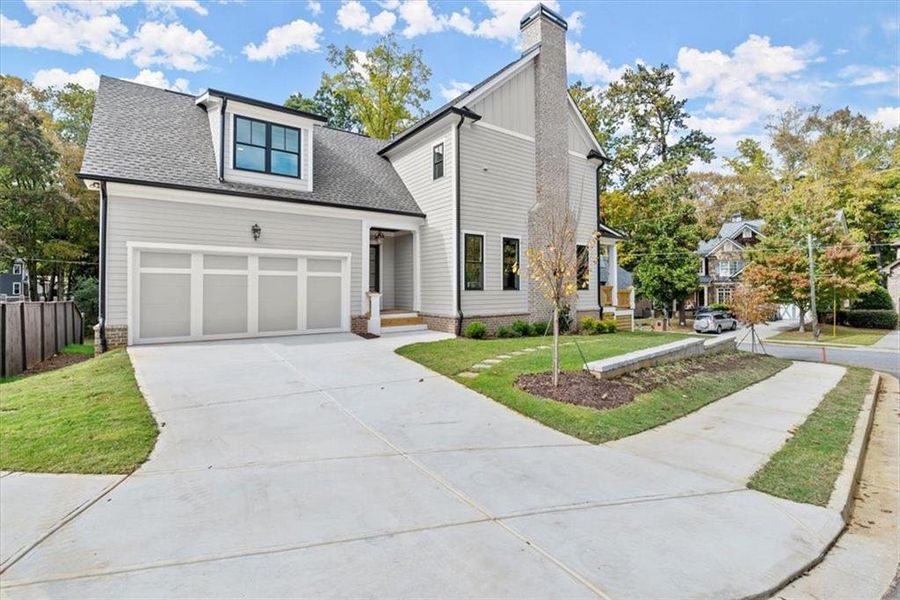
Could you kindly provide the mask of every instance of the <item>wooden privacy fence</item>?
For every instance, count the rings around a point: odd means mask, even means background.
[[[0,376],[6,377],[17,374],[58,353],[68,344],[83,343],[84,333],[82,315],[73,301],[61,301],[57,302],[30,302],[0,303]]]

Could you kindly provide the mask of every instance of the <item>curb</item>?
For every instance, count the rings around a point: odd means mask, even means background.
[[[873,375],[854,427],[853,433],[841,471],[835,482],[835,486],[826,508],[840,513],[844,524],[840,531],[825,545],[819,555],[776,586],[766,591],[750,596],[745,600],[754,599],[770,598],[820,564],[846,531],[852,512],[854,498],[862,472],[869,439],[874,421],[875,409],[883,375],[876,371]]]
[[[864,464],[869,439],[874,420],[876,405],[881,386],[882,376],[880,372],[875,372],[872,377],[867,394],[863,402],[844,461],[841,472],[838,477],[827,508],[840,512],[845,522],[849,523],[852,513],[853,501],[859,482]]]

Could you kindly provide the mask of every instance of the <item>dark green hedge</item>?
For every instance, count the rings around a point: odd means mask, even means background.
[[[898,320],[898,315],[893,309],[853,309],[839,312],[839,321],[842,312],[847,325],[854,327],[864,328],[887,329],[892,329],[896,328]]]
[[[877,287],[870,292],[861,295],[853,304],[854,310],[861,310],[865,309],[870,310],[894,310],[892,298],[886,289],[882,287]]]

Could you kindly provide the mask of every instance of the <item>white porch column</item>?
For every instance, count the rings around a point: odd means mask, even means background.
[[[616,243],[614,242],[609,246],[608,257],[608,272],[607,285],[611,287],[611,302],[613,306],[617,306],[618,302],[618,282],[617,249]]]
[[[381,294],[376,292],[368,292],[369,306],[369,317],[367,325],[367,332],[374,335],[381,335],[381,327],[380,310]]]

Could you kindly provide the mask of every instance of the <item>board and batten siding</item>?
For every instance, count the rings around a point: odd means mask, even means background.
[[[535,81],[533,64],[528,64],[519,72],[485,96],[472,103],[469,108],[482,117],[481,122],[487,123],[531,137],[534,137],[535,110],[534,99],[534,87]]]
[[[461,228],[463,232],[484,234],[484,289],[480,291],[462,291],[462,307],[464,315],[520,314],[528,311],[528,286],[526,250],[528,243],[528,214],[535,201],[535,174],[534,143],[522,138],[480,126],[476,123],[472,127],[463,128],[460,134],[461,161]],[[502,290],[502,237],[517,237],[520,241],[520,290]]]
[[[351,315],[361,314],[361,247],[362,225],[360,219],[246,209],[117,195],[112,188],[109,193],[108,218],[107,275],[108,279],[107,310],[108,325],[127,325],[127,280],[128,270],[126,245],[128,241],[217,246],[339,252],[351,253]],[[262,231],[260,239],[254,243],[249,228],[254,224],[258,224]]]
[[[238,102],[230,99],[226,108],[224,150],[224,177],[226,181],[239,182],[263,186],[305,191],[311,191],[311,170],[310,151],[314,126],[312,120]],[[298,178],[234,169],[232,157],[233,151],[234,115],[246,117],[295,128],[301,130],[300,161],[301,178]],[[221,104],[214,110],[209,111],[210,126],[213,134],[213,145],[217,160],[219,151],[219,133]]]
[[[436,128],[432,135],[421,135],[418,143],[391,157],[391,163],[421,209],[427,216],[425,223],[420,227],[420,286],[419,311],[424,314],[440,316],[455,316],[455,301],[453,287],[455,252],[453,241],[455,234],[454,160],[453,125],[442,128]],[[444,175],[435,181],[432,175],[432,152],[434,145],[444,143]]]
[[[410,309],[413,305],[414,293],[413,287],[414,283],[414,251],[413,236],[409,234],[404,234],[393,237],[394,247],[394,308]]]

